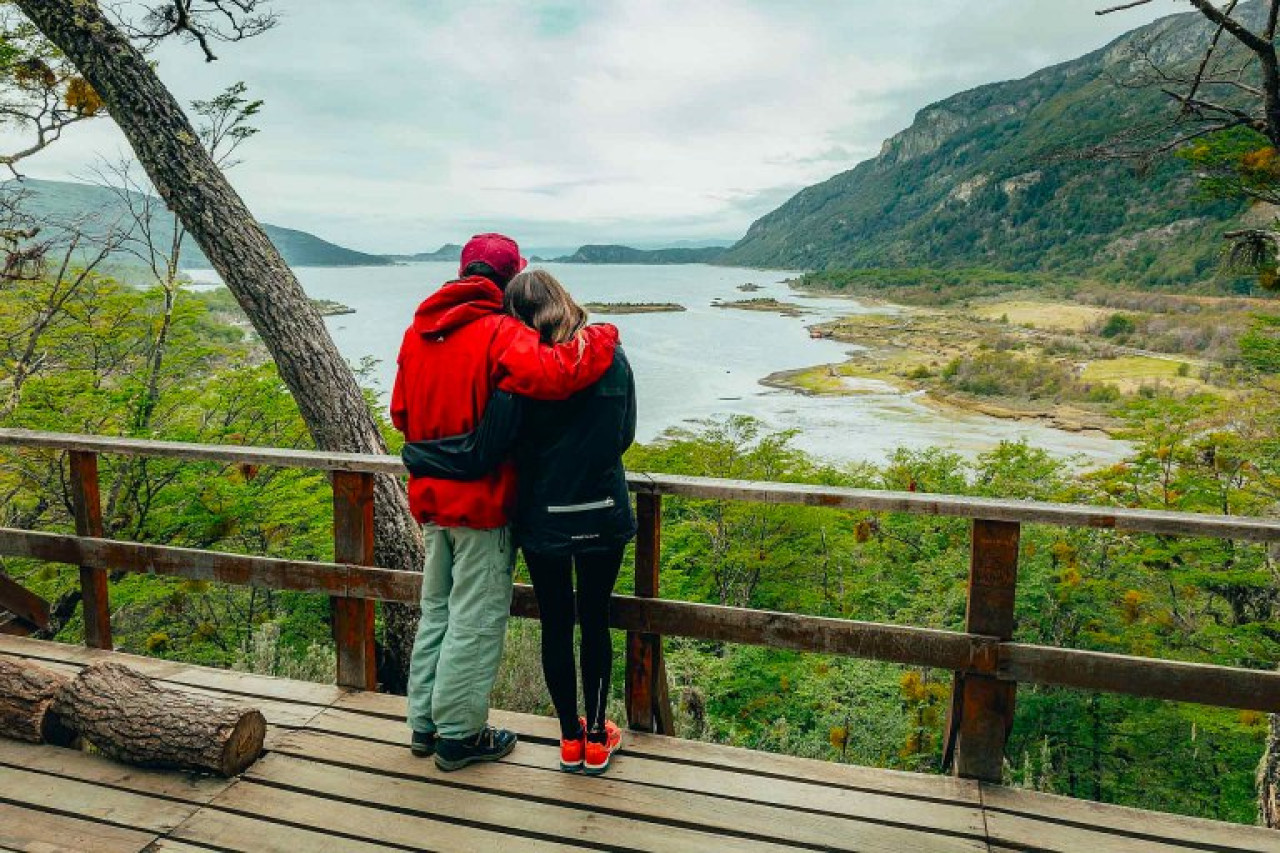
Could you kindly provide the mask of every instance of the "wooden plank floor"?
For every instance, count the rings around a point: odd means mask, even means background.
[[[519,731],[521,743],[507,761],[446,774],[408,752],[403,699],[0,635],[0,655],[27,658],[69,673],[106,656],[128,663],[176,689],[232,697],[258,705],[270,723],[267,755],[236,781],[135,769],[83,752],[0,740],[0,850],[196,853],[200,851],[345,851],[418,850],[451,852],[576,850],[777,853],[781,851],[864,851],[868,853],[1062,851],[1280,853],[1280,833],[1054,797],[947,778],[840,765],[630,733],[609,775],[595,779],[555,770],[558,727],[549,719],[494,711],[494,721]]]

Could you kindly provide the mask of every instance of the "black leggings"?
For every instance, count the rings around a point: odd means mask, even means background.
[[[575,595],[573,580],[575,565],[577,578],[576,608],[582,631],[580,652],[581,674],[588,732],[602,733],[609,694],[613,652],[609,626],[609,599],[618,575],[625,548],[619,547],[614,550],[559,556],[523,551],[538,602],[541,618],[541,653],[545,679],[560,722],[562,737],[569,739],[579,736],[580,730],[573,646]]]

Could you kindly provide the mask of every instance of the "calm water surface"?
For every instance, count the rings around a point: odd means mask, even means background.
[[[813,397],[762,386],[760,380],[774,372],[842,361],[855,346],[808,337],[808,325],[854,313],[883,313],[894,308],[863,305],[853,299],[808,297],[792,291],[784,281],[795,273],[690,265],[658,266],[605,266],[545,264],[581,302],[674,302],[686,306],[687,312],[595,317],[618,325],[637,379],[639,403],[638,440],[649,441],[672,427],[692,426],[697,420],[732,414],[752,415],[772,429],[797,429],[796,446],[833,461],[882,461],[894,448],[941,446],[972,456],[1005,439],[1025,439],[1060,456],[1081,456],[1083,462],[1104,463],[1121,459],[1127,447],[1119,441],[965,413],[941,413],[896,390],[877,387],[870,393],[844,397]],[[298,268],[297,274],[311,297],[335,300],[356,309],[357,313],[327,318],[338,347],[354,364],[367,357],[379,360],[374,378],[381,391],[390,391],[400,339],[419,301],[457,272],[449,263],[423,263],[392,267]],[[713,307],[714,299],[736,300],[768,296],[802,305],[808,313],[801,317]],[[747,294],[737,288],[748,282],[761,288]],[[192,273],[200,281],[212,273]]]

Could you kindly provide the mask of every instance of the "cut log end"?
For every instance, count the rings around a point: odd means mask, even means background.
[[[75,732],[67,727],[52,707],[56,695],[69,681],[66,677],[29,661],[0,658],[0,736],[28,742],[69,746],[78,741]]]
[[[266,731],[266,720],[262,713],[255,709],[249,709],[243,713],[232,729],[223,749],[220,774],[226,777],[237,776],[254,763],[262,752]]]

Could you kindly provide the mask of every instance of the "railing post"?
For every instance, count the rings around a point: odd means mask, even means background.
[[[953,690],[960,692],[953,702],[951,723],[955,738],[955,772],[957,776],[991,782],[1001,782],[1005,746],[1013,722],[1016,682],[999,680],[991,675],[967,674],[956,677]],[[1002,640],[1011,640],[1014,627],[1014,610],[1020,531],[1019,523],[974,519],[972,527],[972,548],[967,601],[966,630],[971,633],[997,637]]]
[[[632,730],[672,734],[674,729],[662,646],[662,636],[655,634],[628,631],[626,661],[626,707],[629,726]],[[635,549],[635,597],[640,598],[658,598],[661,543],[661,495],[638,491],[636,498],[638,531]]]
[[[104,535],[98,472],[98,458],[95,452],[71,450],[69,454],[70,480],[76,531],[78,535],[100,538]],[[105,568],[81,566],[79,570],[86,647],[108,649],[113,647],[111,630],[108,582],[108,574]]]
[[[334,499],[334,542],[335,562],[367,566],[373,565],[374,543],[374,482],[372,473],[335,471],[332,476]],[[333,631],[337,652],[337,683],[342,686],[375,691],[377,684],[374,632],[375,618],[374,601],[334,595],[331,599],[333,618]]]

